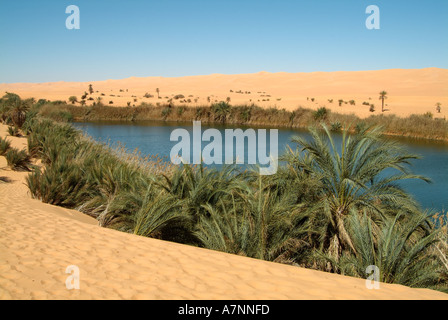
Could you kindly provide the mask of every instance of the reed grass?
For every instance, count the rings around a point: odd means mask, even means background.
[[[220,103],[228,105],[228,108],[224,108],[219,104],[205,106],[187,107],[183,105],[176,106],[161,104],[157,105],[145,104],[136,107],[82,106],[76,106],[64,104],[55,105],[50,103],[42,106],[40,113],[45,116],[58,121],[94,121],[107,120],[134,121],[155,120],[177,122],[183,122],[196,120],[205,123],[225,123],[233,125],[245,125],[294,128],[301,128],[305,129],[318,123],[323,122],[329,125],[336,123],[344,124],[349,130],[354,131],[357,125],[364,123],[368,125],[383,126],[385,134],[407,137],[448,141],[448,121],[441,119],[436,119],[421,115],[413,115],[403,118],[392,115],[373,115],[365,119],[361,119],[353,114],[349,115],[332,112],[324,107],[316,111],[299,107],[295,110],[291,111],[275,108],[262,108],[253,104],[232,106],[225,103]]]
[[[0,156],[4,156],[6,153],[11,147],[11,142],[6,139],[6,138],[4,139],[0,137]]]

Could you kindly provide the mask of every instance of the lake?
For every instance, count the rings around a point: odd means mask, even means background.
[[[178,128],[183,128],[192,133],[192,123],[177,123],[154,121],[131,122],[111,121],[102,121],[100,122],[74,123],[75,127],[80,129],[97,141],[113,144],[120,143],[130,151],[137,149],[144,155],[157,155],[169,158],[172,147],[176,145],[177,141],[170,141],[171,132]],[[411,169],[413,173],[426,176],[432,180],[431,185],[419,180],[413,180],[402,182],[403,187],[415,197],[425,209],[448,210],[448,144],[430,140],[389,137],[398,141],[405,146],[409,153],[420,155],[422,159],[412,161]],[[287,146],[296,147],[291,142],[291,137],[298,135],[310,137],[306,130],[280,128],[278,132],[279,155],[281,155]],[[212,125],[202,124],[202,131],[211,128],[215,128],[222,132],[227,128],[237,128],[232,126]],[[335,142],[340,142],[340,134],[335,134]],[[247,127],[239,126],[244,131]],[[203,142],[202,147],[209,143]],[[256,130],[261,128],[252,127]]]

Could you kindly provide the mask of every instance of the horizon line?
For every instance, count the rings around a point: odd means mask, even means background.
[[[54,81],[34,82],[28,82],[24,81],[20,82],[0,82],[0,85],[27,84],[38,84],[61,83],[81,83],[96,82],[115,81],[119,81],[131,79],[159,78],[163,78],[172,79],[177,78],[198,77],[221,76],[231,76],[246,75],[269,74],[302,74],[325,73],[329,73],[350,72],[348,73],[365,72],[387,71],[396,70],[418,70],[433,69],[448,70],[448,68],[436,67],[423,67],[421,68],[393,68],[381,69],[359,70],[352,70],[320,71],[297,72],[279,71],[274,72],[266,71],[261,71],[249,73],[219,73],[201,74],[195,75],[173,76],[130,76],[122,78],[111,78],[100,80],[73,81],[61,80]]]

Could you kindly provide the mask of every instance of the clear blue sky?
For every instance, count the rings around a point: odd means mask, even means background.
[[[1,0],[0,5],[0,82],[88,81],[131,77],[160,76],[171,77],[189,75],[251,73],[262,71],[277,72],[299,72],[353,70],[374,70],[392,68],[420,68],[431,67],[448,68],[448,0],[415,1],[411,0],[281,0],[274,1],[256,0],[159,0],[155,1],[131,0],[127,1],[107,0],[71,1],[57,0],[19,0],[11,1]],[[381,30],[369,30],[365,27],[366,7],[373,4],[381,9]],[[80,30],[67,30],[65,8],[72,3],[80,8]]]

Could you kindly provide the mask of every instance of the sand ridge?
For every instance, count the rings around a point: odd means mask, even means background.
[[[0,156],[0,176],[10,178],[10,183],[0,183],[0,299],[200,299],[257,300],[261,299],[276,300],[303,299],[448,299],[448,295],[427,289],[413,289],[398,285],[381,284],[381,290],[368,290],[365,285],[365,280],[284,265],[177,244],[133,235],[99,227],[96,220],[79,212],[42,203],[38,200],[32,199],[25,184],[26,172],[15,172],[7,169],[5,157]],[[80,271],[80,289],[67,290],[65,282],[70,275],[66,273],[67,266],[76,265]],[[26,148],[26,138],[8,137],[14,147]],[[7,126],[0,124],[0,136],[5,138]]]
[[[275,107],[280,109],[293,110],[300,106],[313,109],[324,106],[336,112],[348,114],[353,113],[362,118],[375,114],[381,114],[381,102],[379,98],[379,92],[384,90],[388,92],[387,106],[385,114],[395,114],[402,117],[430,112],[436,117],[445,119],[448,115],[448,69],[427,68],[423,69],[396,69],[369,71],[293,73],[280,72],[276,73],[262,72],[251,74],[228,75],[220,74],[171,78],[163,77],[131,77],[126,79],[85,82],[65,82],[0,84],[0,94],[7,91],[17,93],[23,98],[30,98],[68,101],[69,96],[76,96],[79,102],[91,83],[95,92],[90,96],[94,99],[100,97],[105,105],[118,106],[137,106],[143,102],[155,104],[164,103],[178,94],[184,95],[188,106],[208,105],[217,101],[224,101],[229,97],[232,104],[255,104],[264,107]],[[363,102],[375,105],[375,112],[371,112]],[[436,106],[438,102],[442,104],[441,113],[437,113]],[[145,93],[154,95],[150,98],[144,98]],[[337,101],[341,99],[345,101],[340,107]],[[95,100],[88,100],[86,104],[91,105]],[[160,89],[160,100],[155,89]],[[351,106],[349,100],[354,100],[356,104]],[[174,104],[180,104],[180,100],[174,100]]]

